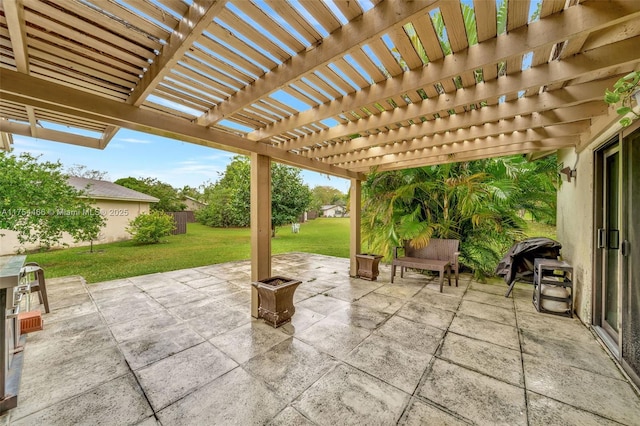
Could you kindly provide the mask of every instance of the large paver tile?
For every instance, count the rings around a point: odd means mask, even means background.
[[[253,358],[244,365],[244,369],[254,376],[260,379],[273,389],[280,397],[289,402],[296,398],[306,389],[335,366],[337,362],[329,356],[320,352],[313,347],[295,338],[290,338],[275,346],[267,352]]]
[[[507,309],[513,309],[513,299],[510,297],[506,298],[502,295],[495,294],[469,289],[465,294],[463,299],[466,300],[476,302],[483,303],[500,307]]]
[[[129,340],[120,344],[120,347],[131,368],[136,370],[191,347],[201,343],[205,340],[199,335],[182,324],[178,324],[168,327],[159,333],[145,335],[133,340]]]
[[[84,425],[91,426],[103,424],[135,424],[150,416],[153,412],[140,388],[132,374],[130,373],[105,383],[79,395],[55,404],[28,416],[19,419],[13,418],[12,425],[21,426],[38,425]]]
[[[372,335],[366,339],[345,358],[346,362],[400,389],[409,394],[413,393],[432,357],[422,351],[418,344],[410,341],[401,343],[382,336]]]
[[[336,287],[327,291],[324,293],[332,297],[346,301],[351,303],[359,299],[372,292],[384,284],[376,281],[371,282],[361,282],[351,283]]]
[[[42,304],[43,319],[48,326],[56,322],[72,319],[85,315],[96,313],[98,312],[96,305],[91,301],[86,301],[86,302],[57,309],[52,309],[50,313],[46,314],[44,312],[44,307]],[[36,306],[33,302],[31,306]]]
[[[400,417],[404,408],[410,396],[379,380],[348,366],[340,365],[315,383],[300,396],[293,404],[294,408],[316,423],[324,425],[387,425],[394,424]]]
[[[516,318],[514,308],[509,309],[468,300],[463,300],[458,312],[466,315],[493,321],[515,327],[516,325]]]
[[[295,306],[295,312],[290,322],[286,323],[279,327],[280,330],[285,333],[290,335],[294,335],[303,331],[319,321],[325,318],[326,316],[306,308]]]
[[[297,304],[296,309],[298,306],[300,307],[308,309],[326,316],[338,310],[344,309],[350,306],[348,302],[328,296],[322,295],[316,295],[305,300]]]
[[[401,344],[405,344],[405,342],[410,342],[424,353],[430,355],[434,354],[441,341],[444,331],[440,329],[427,325],[411,321],[407,319],[395,315],[378,329],[373,334],[397,341]]]
[[[250,322],[251,316],[248,307],[224,307],[218,310],[212,310],[186,322],[188,326],[202,336],[206,340],[210,339],[218,335],[234,329]]]
[[[426,324],[441,329],[446,330],[451,323],[454,317],[454,312],[441,309],[420,303],[408,302],[397,312],[397,315],[415,322]]]
[[[480,283],[472,280],[470,284],[470,289],[476,291],[480,291],[491,294],[500,296],[504,296],[504,295],[508,289],[508,286],[502,280],[497,283]]]
[[[442,360],[436,359],[427,375],[426,380],[418,392],[419,396],[426,398],[478,424],[505,425],[526,425],[527,421],[524,389],[503,382]]]
[[[169,327],[178,324],[179,320],[172,316],[169,312],[162,310],[148,316],[145,316],[131,321],[113,324],[109,327],[117,342],[122,342],[130,340],[137,340],[145,337],[151,334],[155,334],[163,331]]]
[[[461,300],[460,297],[453,295],[441,293],[428,289],[424,289],[415,295],[411,300],[412,302],[421,304],[439,309],[455,312],[457,310]]]
[[[390,314],[393,314],[399,310],[406,302],[405,300],[373,292],[364,296],[352,304],[356,306],[363,306],[371,309]]]
[[[550,363],[559,363],[569,365],[603,375],[622,380],[622,376],[615,364],[601,346],[595,340],[587,341],[581,341],[557,339],[552,336],[542,336],[538,334],[527,331],[522,331],[523,352],[530,355],[546,360]]]
[[[308,419],[303,416],[300,412],[291,407],[287,407],[275,417],[268,424],[268,426],[314,426],[315,424]]]
[[[528,390],[557,400],[577,408],[590,411],[625,424],[636,424],[640,416],[640,400],[629,384],[625,381],[598,374],[571,366],[528,355],[523,353],[525,377]]]
[[[208,341],[225,353],[238,363],[244,363],[253,357],[262,353],[289,337],[288,335],[260,320],[252,320],[251,322],[235,329],[219,335]]]
[[[519,351],[510,349],[492,344],[484,341],[474,339],[452,333],[448,333],[440,350],[438,356],[442,358],[500,380],[502,380],[517,386],[524,387],[521,355]]]
[[[349,307],[331,313],[328,317],[339,321],[348,325],[353,325],[372,330],[378,328],[390,315],[385,313],[360,306],[354,305],[350,305]]]
[[[136,372],[141,384],[155,411],[159,410],[187,395],[196,389],[203,386],[239,365],[210,344],[205,342],[157,362]]]
[[[93,313],[49,324],[45,324],[44,329],[36,333],[28,334],[25,355],[24,368],[29,369],[33,363],[34,368],[45,369],[63,364],[73,359],[115,346],[113,339],[108,329],[97,313]]]
[[[402,299],[409,299],[415,295],[425,286],[426,282],[421,280],[417,281],[405,280],[399,279],[395,282],[386,284],[376,289],[375,293],[397,298]]]
[[[336,320],[329,318],[325,318],[300,333],[296,333],[296,338],[312,345],[317,349],[321,351],[339,358],[344,357],[370,334],[370,330],[352,325],[348,325]]]
[[[25,361],[21,383],[18,406],[12,414],[13,418],[19,418],[53,405],[59,402],[79,395],[101,384],[112,380],[129,372],[130,371],[122,354],[115,346],[90,351],[83,355],[44,367],[35,362],[28,368]],[[55,359],[55,349],[49,355]]]
[[[182,426],[203,425],[262,425],[266,423],[282,410],[286,404],[271,391],[267,386],[238,367],[201,388],[196,390],[184,398],[157,413],[162,425]]]
[[[435,425],[442,426],[462,426],[470,424],[460,418],[419,400],[415,398],[413,398],[407,410],[405,415],[399,424],[409,426]]]
[[[131,298],[123,299],[106,308],[99,307],[102,314],[107,324],[112,324],[120,322],[126,322],[163,311],[165,308],[147,295],[143,295],[138,298]]]
[[[592,342],[594,338],[590,331],[576,318],[568,318],[542,313],[528,313],[519,311],[517,315],[518,326],[521,330],[530,332],[545,336],[552,336],[557,339],[565,339],[573,341]]]
[[[572,426],[611,426],[620,424],[602,417],[543,396],[531,392],[527,393],[528,402],[529,424],[533,426],[561,425]]]
[[[449,330],[455,333],[492,343],[512,349],[519,350],[520,346],[517,328],[495,322],[461,314],[456,314]]]

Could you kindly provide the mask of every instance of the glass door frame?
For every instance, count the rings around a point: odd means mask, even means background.
[[[596,249],[601,251],[602,260],[600,274],[601,278],[601,288],[600,325],[604,330],[621,350],[622,332],[622,261],[619,247],[621,239],[623,202],[622,198],[622,171],[623,167],[622,143],[618,141],[612,145],[601,151],[602,161],[602,179],[600,183],[602,195],[602,202],[601,206],[602,216],[600,223],[605,235],[598,237]],[[615,300],[615,329],[606,318],[608,312],[607,307],[610,302],[607,297],[609,286],[607,280],[615,274]],[[618,235],[618,243],[615,249],[610,248],[612,231],[609,227],[611,222],[610,213],[612,209],[615,210]],[[617,155],[617,173],[615,185],[611,184],[609,180],[609,159]],[[615,201],[617,205],[613,209],[609,202],[611,199],[609,191],[611,186],[615,187],[617,193]],[[608,258],[610,250],[616,250],[615,264],[610,264]],[[600,239],[604,247],[599,247]],[[609,270],[613,265],[614,271]]]

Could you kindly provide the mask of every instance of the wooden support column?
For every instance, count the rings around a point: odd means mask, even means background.
[[[251,156],[251,276],[252,282],[265,279],[271,276],[271,161],[270,157],[254,153]],[[251,295],[251,314],[253,318],[258,318],[258,296],[257,289],[252,286]]]
[[[350,276],[355,277],[357,274],[357,265],[356,254],[361,253],[361,181],[357,179],[351,179],[350,196],[350,272]]]

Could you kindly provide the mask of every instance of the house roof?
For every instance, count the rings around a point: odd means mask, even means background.
[[[67,178],[69,184],[78,190],[86,191],[91,198],[98,199],[103,199],[144,202],[153,203],[160,201],[159,199],[108,181],[99,180],[80,177],[71,176]]]
[[[609,112],[602,95],[620,77],[640,66],[640,1],[555,0],[505,1],[506,9],[496,8],[496,1],[390,0],[346,1],[276,1],[138,0],[106,1],[90,0],[2,1],[0,25],[0,98],[0,131],[103,149],[121,127],[241,153],[259,153],[280,162],[341,177],[361,179],[372,169],[387,170],[505,155],[553,151],[560,148],[586,146],[593,136],[591,125]],[[48,123],[95,132],[95,138],[51,128]]]

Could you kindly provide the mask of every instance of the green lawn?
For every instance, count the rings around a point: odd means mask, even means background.
[[[130,241],[98,245],[94,245],[94,253],[88,253],[88,247],[83,247],[28,254],[28,261],[38,262],[45,268],[48,277],[54,277],[72,275],[81,275],[90,283],[114,279],[240,260],[250,259],[250,230],[246,228],[234,229],[211,228],[197,223],[188,224],[188,234],[167,237],[167,242],[155,245],[136,245]],[[289,226],[279,228],[276,238],[272,240],[272,253],[277,254],[298,251],[344,257],[349,257],[349,218],[320,218],[300,225],[300,233],[293,234]],[[528,236],[544,236],[555,239],[555,227],[528,221],[529,226],[527,232]]]
[[[37,262],[46,269],[47,277],[54,277],[72,275],[81,275],[90,283],[146,274],[246,259],[250,259],[250,230],[246,228],[234,229],[211,228],[197,223],[188,224],[187,234],[166,237],[167,242],[155,245],[136,245],[130,241],[98,245],[94,245],[94,253],[88,253],[88,247],[82,247],[29,254],[27,260]],[[276,254],[296,251],[317,253],[341,257],[349,257],[349,218],[321,218],[301,224],[299,233],[293,234],[289,226],[279,228],[276,238],[272,240],[272,253]]]

